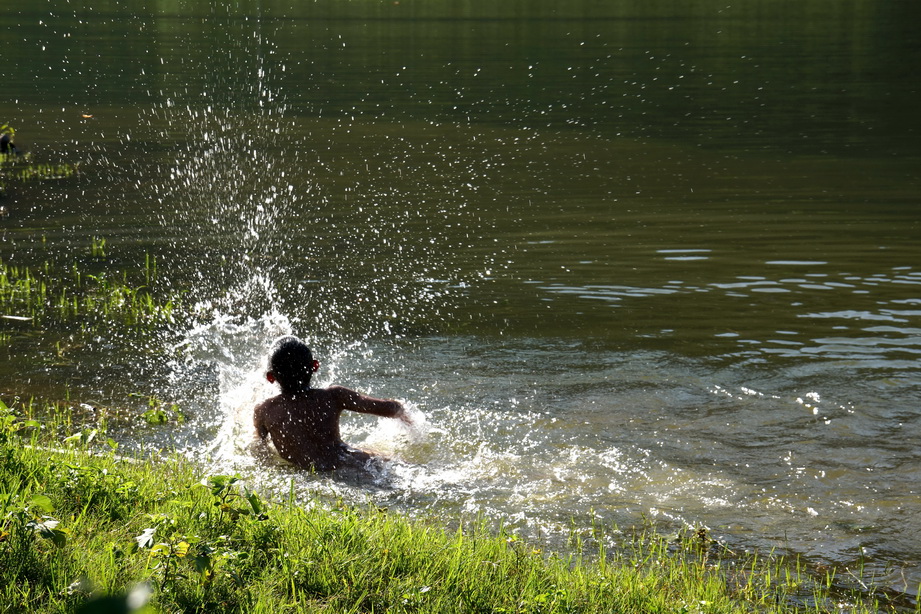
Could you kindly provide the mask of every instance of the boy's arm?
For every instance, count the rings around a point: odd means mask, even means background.
[[[366,396],[344,387],[334,386],[330,390],[334,392],[340,408],[362,413],[370,414],[384,417],[399,418],[408,422],[408,417],[402,404],[397,401],[380,399]]]
[[[268,431],[264,423],[262,413],[263,415],[263,405],[261,404],[254,409],[253,420],[255,429],[255,433],[259,438],[264,440],[268,433]]]

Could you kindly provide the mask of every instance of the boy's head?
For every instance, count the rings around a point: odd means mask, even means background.
[[[294,393],[309,389],[312,374],[319,368],[319,362],[314,360],[310,348],[296,337],[292,336],[286,336],[277,340],[272,347],[269,359],[267,379],[270,383],[278,382],[283,392]]]

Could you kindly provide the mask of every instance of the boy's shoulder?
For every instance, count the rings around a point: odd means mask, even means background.
[[[308,394],[291,397],[284,394],[279,394],[262,401],[255,406],[254,412],[258,414],[267,414],[280,411],[286,411],[295,407],[312,406],[317,404],[324,405],[331,403],[336,407],[353,402],[360,394],[353,390],[339,385],[332,385],[324,388],[312,388]]]
[[[274,407],[278,406],[284,402],[283,395],[279,394],[269,398],[265,399],[257,404],[254,409],[254,412],[258,413],[262,413],[270,410]]]
[[[339,403],[351,404],[363,395],[354,390],[343,386],[333,385],[323,389],[327,393],[327,397]]]
[[[267,410],[277,407],[286,407],[292,405],[315,402],[322,399],[332,399],[337,400],[349,397],[358,393],[350,389],[342,386],[334,385],[322,388],[311,388],[308,394],[298,395],[291,397],[281,393],[266,399],[257,404],[255,408],[256,411]]]

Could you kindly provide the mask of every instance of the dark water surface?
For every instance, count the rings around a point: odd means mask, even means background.
[[[112,268],[143,266],[145,253],[156,255],[163,282],[186,293],[188,310],[161,343],[140,347],[116,335],[30,329],[3,321],[12,336],[0,350],[0,392],[130,406],[133,391],[177,401],[191,417],[184,428],[114,425],[125,447],[171,447],[261,476],[263,483],[368,497],[410,513],[484,513],[543,536],[566,535],[571,522],[707,526],[733,548],[788,551],[916,596],[921,577],[921,120],[918,115],[921,5],[911,2],[615,3],[491,3],[465,13],[438,2],[373,3],[353,1],[291,9],[265,1],[214,9],[173,2],[108,2],[90,10],[64,1],[1,9],[0,117],[38,161],[80,162],[79,178],[13,185],[5,200],[0,258],[21,265],[85,255],[94,236],[106,238]],[[392,454],[396,459],[367,484],[298,475],[285,467],[251,460],[248,409],[272,390],[260,381],[263,355],[272,337],[290,331],[311,340],[324,363],[320,378],[408,401],[420,419],[415,430],[349,418],[348,440]],[[70,362],[48,362],[62,338],[73,345]]]

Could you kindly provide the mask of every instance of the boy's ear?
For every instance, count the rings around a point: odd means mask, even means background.
[[[317,360],[313,360],[311,373],[314,373],[318,371],[320,367],[320,362]]]
[[[266,378],[268,382],[274,384],[276,380],[274,373],[270,371],[266,373]]]

